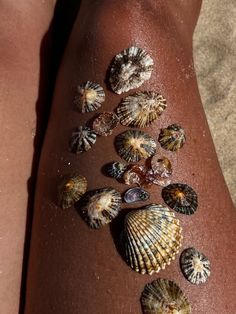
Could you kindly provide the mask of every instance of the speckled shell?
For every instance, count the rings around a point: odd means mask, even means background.
[[[75,203],[80,200],[80,199],[85,193],[87,189],[87,182],[86,178],[80,175],[77,175],[65,180],[64,180],[60,187],[59,188],[59,206],[65,209],[70,207]]]
[[[70,148],[71,152],[78,154],[89,150],[96,141],[96,134],[94,131],[87,127],[84,127],[80,126],[80,127],[76,129],[77,130],[73,132],[72,135],[70,143]]]
[[[118,162],[113,162],[107,165],[106,166],[106,171],[107,175],[116,179],[121,179],[128,166],[128,165]]]
[[[78,86],[77,87],[76,94],[74,98],[74,104],[77,110],[82,113],[95,111],[96,110],[101,107],[101,105],[105,100],[105,94],[103,89],[99,84],[89,81],[86,82]]]
[[[101,136],[106,136],[111,135],[114,128],[116,128],[119,122],[119,120],[116,114],[112,112],[103,112],[98,115],[98,116],[93,122],[93,129],[95,132],[97,134]]]
[[[145,287],[141,297],[141,303],[144,314],[191,314],[191,306],[187,298],[179,287],[175,282],[165,279],[160,278],[148,284]]]
[[[198,285],[206,282],[208,278],[210,275],[211,268],[210,266],[210,262],[206,256],[202,253],[196,250],[196,249],[192,247],[184,250],[181,255],[180,259],[180,263],[181,269],[184,275],[188,281],[194,284]]]
[[[198,205],[198,199],[197,194],[193,189],[193,188],[186,184],[179,183],[175,183],[167,186],[162,189],[162,196],[166,204],[177,212],[188,215],[194,214],[197,209]]]
[[[112,188],[108,187],[109,188],[103,188],[92,191],[87,193],[84,198],[81,207],[80,205],[80,210],[84,219],[91,228],[97,229],[111,222],[118,214],[121,208],[122,198],[119,192]]]
[[[152,204],[144,207],[138,210],[133,210],[126,215],[125,222],[125,226],[123,236],[124,250],[127,262],[133,270],[142,274],[150,274],[157,273],[173,260],[178,252],[181,245],[182,237],[182,228],[180,227],[179,220],[175,218],[175,214],[173,213],[167,208],[161,205]]]
[[[153,68],[154,63],[152,58],[148,54],[145,50],[137,47],[131,47],[126,49],[117,55],[114,59],[111,67],[110,76],[110,84],[112,89],[115,93],[120,94],[128,91],[132,89],[137,88],[143,84],[146,80],[150,79]]]
[[[128,126],[136,127],[140,128],[149,126],[150,124],[158,118],[166,107],[166,101],[164,97],[156,92],[152,91],[138,92],[125,98],[124,99],[117,109],[117,113],[120,120],[121,124]]]
[[[126,203],[133,203],[143,201],[145,201],[149,199],[150,195],[148,192],[141,188],[137,187],[133,188],[132,188],[126,191],[123,198]]]
[[[136,162],[142,159],[145,159],[155,154],[156,150],[156,143],[152,137],[148,134],[142,131],[136,130],[128,130],[116,136],[116,140],[115,143],[117,151],[121,158],[122,158],[128,162]]]
[[[181,126],[176,124],[172,124],[166,128],[161,129],[161,131],[159,135],[159,139],[158,140],[160,144],[164,149],[172,151],[175,151],[179,149],[183,146],[186,141],[185,131],[184,130]]]

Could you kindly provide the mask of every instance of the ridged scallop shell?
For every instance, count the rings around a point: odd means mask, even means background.
[[[87,182],[86,178],[80,175],[77,175],[65,180],[59,188],[59,206],[63,208],[64,209],[68,208],[78,201],[80,200],[80,199],[85,193],[87,189]]]
[[[160,278],[146,285],[143,292],[142,291],[141,301],[143,312],[145,314],[191,314],[191,306],[187,298],[179,287],[175,282],[165,279],[160,279]]]
[[[105,100],[105,94],[103,89],[99,84],[89,81],[86,82],[78,86],[77,87],[76,94],[74,98],[74,104],[78,111],[82,113],[95,111],[96,110],[101,107],[101,105]]]
[[[122,199],[120,193],[114,189],[109,187],[107,188],[103,188],[92,191],[87,193],[83,199],[82,205],[80,206],[80,210],[84,219],[91,228],[97,229],[111,222],[118,214],[121,208]]]
[[[179,183],[175,183],[167,186],[162,189],[162,196],[166,204],[171,208],[178,212],[183,214],[190,215],[194,214],[197,209],[198,205],[198,199],[197,194],[193,189],[193,188],[186,184]]]
[[[132,89],[137,88],[143,84],[146,80],[150,79],[154,64],[153,60],[145,50],[137,47],[131,47],[126,49],[120,53],[115,57],[111,67],[110,76],[110,84],[112,89],[115,93],[120,94],[128,91]]]
[[[137,202],[144,201],[148,200],[150,198],[150,194],[148,192],[141,188],[137,187],[133,188],[132,188],[126,191],[123,198],[126,203],[133,203]]]
[[[163,148],[167,150],[174,151],[178,150],[179,149],[183,146],[186,141],[185,131],[184,130],[180,125],[176,124],[172,124],[166,128],[161,129],[161,130],[158,141],[162,147]]]
[[[124,99],[117,109],[117,113],[121,123],[122,124],[127,126],[138,127],[140,128],[149,126],[150,124],[158,118],[166,107],[166,99],[161,95],[156,92],[152,91],[138,92],[125,98]]]
[[[128,166],[129,165],[124,164],[120,162],[113,162],[107,165],[106,166],[106,171],[107,175],[116,179],[121,179],[126,170]]]
[[[167,208],[161,205],[151,204],[140,209],[129,212],[126,216],[125,221],[125,227],[123,236],[126,260],[133,270],[142,274],[151,274],[165,268],[165,266],[170,264],[171,260],[173,260],[178,252],[181,245],[182,237],[182,228],[180,227],[179,220],[175,218],[175,214],[173,213]]]
[[[156,150],[156,143],[152,137],[148,134],[142,131],[136,130],[128,130],[116,136],[116,139],[115,143],[117,151],[120,156],[121,157],[128,162],[136,162],[142,159],[145,159],[155,154]]]
[[[119,122],[119,120],[116,114],[112,112],[103,112],[98,115],[98,116],[93,122],[93,129],[95,132],[97,134],[101,136],[106,136],[111,135],[114,128],[116,128]]]
[[[181,255],[180,259],[180,263],[181,269],[184,275],[188,281],[194,284],[198,285],[202,283],[205,283],[210,275],[211,270],[210,263],[210,262],[206,256],[202,253],[196,250],[196,249],[192,247],[184,250]]]
[[[96,141],[96,133],[88,127],[84,127],[80,126],[80,127],[76,129],[77,130],[73,132],[72,135],[70,143],[70,150],[74,153],[78,154],[89,150]]]

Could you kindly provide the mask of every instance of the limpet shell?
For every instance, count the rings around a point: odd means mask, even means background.
[[[146,91],[144,92],[138,92],[123,99],[122,103],[118,106],[117,111],[118,116],[120,120],[121,124],[128,126],[136,127],[140,128],[148,126],[159,117],[166,107],[166,100],[163,96],[156,92],[152,91]]]
[[[166,157],[162,156],[160,157],[156,155],[154,155],[151,159],[151,168],[154,173],[162,178],[167,178],[171,176],[172,174],[172,166],[170,160]]]
[[[136,184],[140,186],[142,185],[146,175],[146,166],[134,164],[127,167],[126,171],[124,173],[122,178],[125,184],[129,185],[133,185]]]
[[[117,151],[121,158],[122,158],[128,162],[136,162],[142,159],[143,158],[145,159],[155,154],[156,150],[156,143],[152,137],[148,134],[142,131],[138,130],[128,130],[116,136],[115,146],[116,144]]]
[[[133,188],[132,188],[126,191],[123,198],[126,203],[133,203],[137,202],[144,201],[148,200],[150,198],[150,194],[148,192],[141,188],[137,187]]]
[[[98,115],[98,116],[93,122],[93,129],[95,132],[97,134],[101,136],[106,136],[111,135],[114,128],[118,126],[119,120],[116,114],[112,112],[103,112]]]
[[[77,85],[76,94],[74,98],[74,104],[78,111],[82,113],[91,112],[96,110],[101,107],[101,105],[105,100],[105,94],[103,89],[98,83],[90,82],[92,81],[88,81],[78,86]]]
[[[77,130],[73,132],[72,135],[70,143],[70,150],[74,153],[78,154],[89,150],[96,141],[96,133],[88,127],[82,126],[80,126],[80,127],[76,129]]]
[[[91,228],[97,229],[111,222],[118,214],[121,208],[122,198],[119,192],[112,188],[108,187],[109,188],[103,188],[88,192],[83,199],[82,205],[80,206],[80,210],[84,219]]]
[[[159,139],[158,140],[160,144],[164,149],[172,151],[175,151],[179,149],[183,146],[186,141],[185,131],[184,130],[180,125],[176,124],[172,124],[166,128],[161,129],[161,131],[159,135]]]
[[[191,247],[184,250],[181,255],[180,259],[180,263],[181,269],[184,275],[188,281],[194,284],[198,285],[206,282],[209,276],[211,271],[210,262],[206,256],[202,253],[195,249],[196,248]]]
[[[113,162],[107,165],[106,166],[106,171],[107,175],[116,179],[121,179],[126,170],[128,166],[129,165],[124,164],[120,162]]]
[[[80,199],[85,193],[87,189],[87,182],[86,178],[80,175],[77,175],[65,180],[59,188],[59,206],[65,209],[70,207],[78,201],[80,200]]]
[[[142,274],[151,274],[165,268],[165,266],[170,264],[171,260],[173,260],[178,252],[181,245],[182,237],[182,229],[180,226],[179,220],[175,218],[175,214],[162,205],[152,204],[144,207],[138,210],[134,210],[128,213],[125,218],[125,224],[123,236],[125,258],[127,262],[133,270]]]
[[[126,92],[132,89],[137,88],[143,84],[146,80],[150,79],[154,64],[153,60],[145,50],[137,47],[131,47],[126,49],[120,53],[116,55],[112,64],[110,72],[110,79],[109,79],[112,90],[116,93],[119,94]]]
[[[186,184],[178,183],[174,183],[167,186],[162,189],[162,196],[166,204],[171,208],[178,212],[183,214],[190,215],[194,214],[197,209],[198,205],[198,199],[197,194],[193,189],[193,188]]]
[[[160,278],[146,285],[142,293],[141,300],[142,309],[144,314],[191,314],[191,306],[187,298],[179,287],[175,282],[165,279]]]

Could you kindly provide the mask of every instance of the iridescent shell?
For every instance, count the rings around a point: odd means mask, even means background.
[[[91,228],[97,229],[111,222],[118,214],[121,208],[122,199],[120,193],[114,189],[109,187],[105,188],[98,189],[94,191],[88,192],[83,199],[82,205],[80,206],[80,210],[84,219]]]
[[[62,184],[59,188],[59,206],[65,209],[70,207],[78,201],[80,200],[80,199],[85,193],[87,189],[87,182],[86,178],[80,175],[77,175],[65,180],[64,180]]]
[[[133,185],[137,184],[137,185],[141,186],[144,180],[145,180],[146,170],[145,166],[141,165],[138,165],[134,164],[136,165],[131,165],[127,167],[126,171],[124,173],[122,178],[125,184],[129,185]]]
[[[156,92],[150,91],[151,92],[144,91],[146,92],[138,92],[125,98],[124,99],[117,109],[117,113],[120,120],[121,124],[128,126],[137,127],[144,127],[148,126],[160,116],[163,111],[166,107],[166,101],[164,97]]]
[[[118,162],[112,162],[106,166],[106,171],[107,175],[116,179],[121,179],[128,166],[128,165]]]
[[[123,198],[126,203],[133,203],[143,201],[145,201],[149,199],[150,195],[148,192],[141,188],[137,187],[133,188],[132,188],[126,191]]]
[[[174,210],[183,214],[189,215],[194,214],[194,213],[197,209],[198,205],[198,199],[197,194],[193,189],[193,188],[186,184],[179,183],[175,183],[167,186],[162,189],[162,196],[166,204]]]
[[[121,157],[128,162],[136,162],[142,159],[143,158],[145,159],[155,154],[156,150],[156,143],[152,137],[148,134],[142,131],[136,130],[128,130],[116,136],[115,146],[116,144],[117,151],[120,156]]]
[[[166,128],[161,129],[161,131],[159,135],[159,139],[158,140],[160,144],[164,149],[172,151],[175,151],[181,148],[186,141],[185,131],[184,130],[181,126],[176,124],[172,124]]]
[[[175,282],[165,279],[160,278],[146,285],[143,292],[142,291],[141,301],[143,312],[145,314],[191,314],[191,306],[187,298],[179,287]]]
[[[95,132],[97,134],[101,136],[106,136],[111,135],[114,128],[118,126],[119,120],[115,113],[111,112],[102,112],[104,113],[100,113],[97,118],[93,121],[93,129]]]
[[[210,262],[206,256],[202,253],[196,250],[196,249],[192,247],[184,250],[181,255],[180,259],[180,263],[181,269],[184,275],[188,281],[194,284],[198,285],[202,283],[205,283],[210,275],[211,268],[210,266]]]
[[[150,204],[138,210],[133,210],[126,215],[125,222],[125,226],[123,235],[124,249],[126,260],[133,270],[142,274],[151,274],[155,272],[157,273],[173,260],[178,252],[181,245],[182,237],[182,229],[180,226],[179,220],[175,218],[175,214],[165,207],[155,204]]]
[[[80,127],[76,129],[77,130],[73,132],[72,135],[70,143],[70,150],[74,153],[78,154],[89,150],[96,141],[96,134],[94,131],[87,127],[80,126]]]
[[[111,67],[110,76],[110,84],[112,89],[115,93],[120,94],[128,91],[132,89],[137,88],[143,84],[146,80],[150,79],[153,68],[154,63],[152,59],[145,50],[135,47],[131,47],[126,49],[120,53],[115,57]]]
[[[103,89],[99,84],[89,81],[86,82],[78,86],[77,87],[76,94],[74,100],[74,104],[78,111],[82,113],[95,111],[96,110],[101,107],[101,105],[105,100],[105,94]]]

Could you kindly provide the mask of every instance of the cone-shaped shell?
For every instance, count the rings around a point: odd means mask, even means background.
[[[121,179],[128,166],[127,164],[124,164],[120,162],[113,162],[106,165],[106,171],[107,175],[116,179]]]
[[[187,298],[182,291],[175,282],[165,279],[158,279],[146,285],[142,294],[141,299],[142,308],[144,314],[191,314],[191,306]]]
[[[144,207],[138,210],[131,211],[126,215],[123,242],[124,240],[124,251],[127,263],[130,265],[133,270],[142,274],[151,274],[155,272],[157,273],[173,260],[178,252],[181,245],[182,235],[182,228],[180,227],[179,220],[175,218],[175,214],[173,213],[167,208],[161,205],[153,204]]]
[[[89,150],[96,141],[96,134],[94,131],[87,127],[83,127],[81,126],[75,130],[72,134],[71,140],[70,143],[70,148],[71,152],[78,154]]]
[[[117,109],[117,113],[120,120],[121,124],[128,126],[137,127],[144,127],[148,126],[160,116],[163,111],[166,107],[166,101],[164,97],[156,92],[151,91],[149,92],[138,92],[125,98],[124,99]]]
[[[179,149],[183,146],[186,141],[185,131],[184,130],[180,125],[176,124],[172,124],[166,128],[161,129],[161,130],[158,141],[162,147],[163,148],[167,150],[174,151],[178,150]]]

